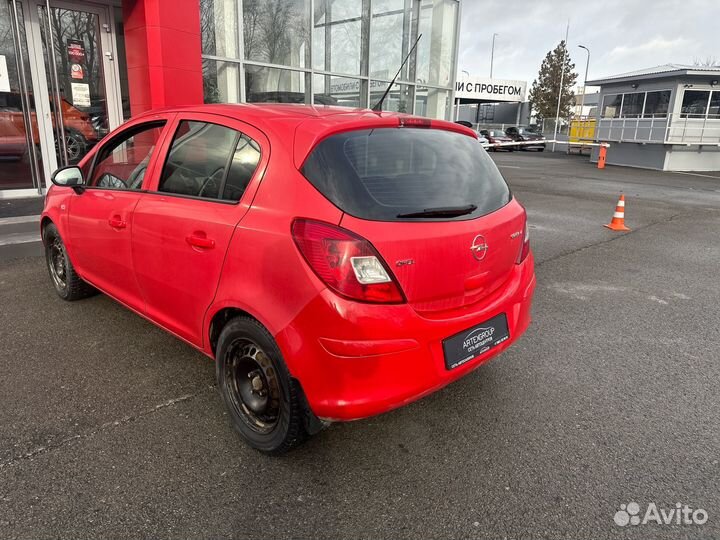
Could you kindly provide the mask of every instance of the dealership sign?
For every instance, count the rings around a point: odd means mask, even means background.
[[[472,77],[457,81],[455,97],[461,99],[480,100],[502,102],[524,102],[526,98],[527,83],[524,81],[481,78]]]

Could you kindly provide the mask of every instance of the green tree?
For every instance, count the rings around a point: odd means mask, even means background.
[[[565,64],[565,72],[562,85],[562,96],[560,106],[560,118],[566,118],[570,116],[570,111],[574,96],[572,89],[578,76],[574,71],[575,65],[570,59],[567,53],[566,43],[563,39],[556,48],[548,52],[543,61],[537,78],[533,82],[529,95],[530,106],[538,119],[554,118],[556,114],[563,60]]]

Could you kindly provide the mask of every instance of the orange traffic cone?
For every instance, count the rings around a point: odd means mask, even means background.
[[[624,194],[621,194],[611,221],[609,224],[603,225],[606,227],[614,231],[630,231],[630,229],[624,225],[624,215],[625,199]]]

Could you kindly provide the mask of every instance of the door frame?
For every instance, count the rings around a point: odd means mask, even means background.
[[[61,8],[80,11],[97,15],[98,20],[106,102],[109,127],[111,131],[122,123],[122,105],[119,74],[117,64],[117,42],[115,38],[115,20],[112,6],[86,2],[77,2],[61,0],[17,0],[22,7],[26,31],[29,64],[33,93],[35,97],[35,103],[45,184],[43,192],[51,185],[50,178],[51,174],[58,166],[55,150],[55,134],[52,124],[50,107],[51,89],[45,70],[45,61],[42,44],[41,24],[38,12],[39,7]]]

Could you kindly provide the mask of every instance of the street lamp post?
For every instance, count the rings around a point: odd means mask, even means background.
[[[492,42],[491,52],[490,73],[490,77],[492,80],[493,72],[494,54],[495,42],[495,38],[500,34],[496,33],[493,33]]]
[[[584,49],[587,53],[587,57],[585,74],[583,86],[583,93],[581,99],[580,116],[584,115],[583,114],[584,106],[584,100],[586,92],[586,88],[590,56],[590,49],[583,45],[578,45],[578,47]]]

